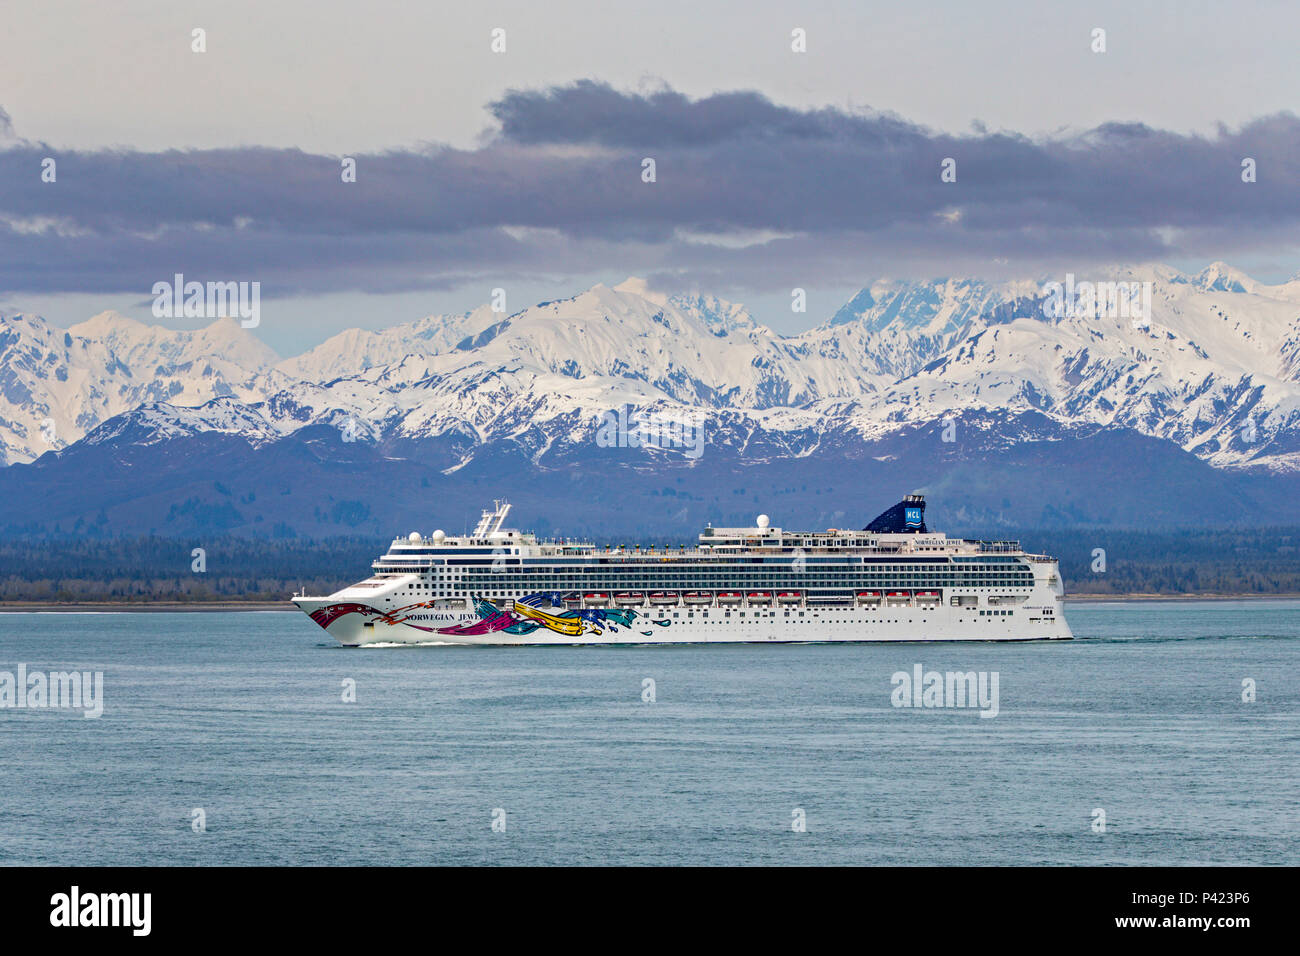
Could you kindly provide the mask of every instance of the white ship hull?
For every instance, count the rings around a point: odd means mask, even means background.
[[[406,621],[392,622],[377,614],[368,618],[355,614],[340,617],[324,628],[330,636],[345,646],[400,644],[454,644],[492,646],[522,646],[623,644],[886,642],[1025,641],[1067,640],[1073,637],[1055,595],[1047,595],[1044,604],[1022,604],[1005,616],[980,616],[978,608],[961,609],[951,608],[803,609],[759,611],[732,611],[729,618],[719,609],[700,610],[639,608],[631,626],[606,627],[571,637],[542,627],[528,634],[512,634],[501,631],[476,635],[441,633],[437,628],[471,624],[479,618],[475,613],[452,614],[416,609]],[[296,598],[294,603],[307,613],[330,604],[329,599]]]

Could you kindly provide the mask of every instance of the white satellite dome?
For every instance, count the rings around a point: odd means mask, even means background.
[[[413,531],[408,536],[408,542],[417,542],[421,540],[421,536],[419,532]]]
[[[758,528],[765,529],[769,527],[770,523],[769,515],[763,514],[758,515],[756,520]]]
[[[432,537],[434,541],[440,542],[444,540],[446,536],[445,532],[441,529],[436,529],[433,533]]]

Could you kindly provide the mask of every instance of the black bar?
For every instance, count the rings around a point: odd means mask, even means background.
[[[498,942],[503,934],[532,934],[536,947],[596,939],[609,946],[652,946],[657,952],[723,932],[731,948],[748,939],[770,944],[772,931],[783,930],[812,943],[835,932],[866,946],[895,941],[916,952],[991,951],[1006,944],[1128,939],[1137,945],[1202,941],[1221,949],[1293,933],[1295,920],[1289,911],[1296,869],[1149,868],[643,869],[578,869],[546,870],[403,868],[20,868],[0,869],[0,913],[7,942],[30,939],[84,943],[113,938],[129,944],[148,940],[166,943],[283,942],[295,945],[427,941],[430,947]],[[143,934],[143,895],[116,927],[56,926],[51,921],[68,915],[59,902],[75,885],[86,917],[88,894],[149,894],[148,935]],[[544,929],[559,920],[568,927],[561,938]]]

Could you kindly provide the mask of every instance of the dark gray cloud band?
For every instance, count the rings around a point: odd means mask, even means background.
[[[624,271],[754,288],[856,282],[881,273],[935,275],[972,272],[1028,274],[1047,267],[1209,256],[1226,259],[1262,249],[1293,255],[1300,246],[1300,118],[1280,113],[1205,138],[1121,122],[1049,139],[978,129],[961,136],[936,133],[891,114],[784,108],[751,91],[692,99],[671,90],[641,94],[584,82],[560,88],[511,92],[490,107],[501,128],[472,150],[430,147],[357,156],[358,182],[342,183],[339,157],[257,147],[194,151],[60,151],[15,138],[0,117],[0,292],[141,292],[177,271],[196,278],[260,279],[268,292],[389,291],[448,286],[472,277]],[[57,182],[41,182],[41,162],[47,155],[57,161]],[[642,158],[655,158],[658,182],[642,183]],[[1243,183],[1241,163],[1248,156],[1257,163],[1257,182]],[[957,182],[940,182],[941,162],[956,159]],[[746,236],[769,240],[743,247]]]

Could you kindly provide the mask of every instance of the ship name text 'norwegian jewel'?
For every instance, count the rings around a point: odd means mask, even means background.
[[[595,544],[549,541],[502,527],[511,505],[498,501],[471,534],[454,538],[441,531],[396,539],[366,579],[326,597],[293,596],[293,602],[343,645],[433,643],[498,645],[735,642],[1015,641],[1072,638],[1063,614],[1063,589],[1056,558],[1025,553],[1017,543],[958,540],[925,528],[923,496],[911,494],[862,529],[794,532],[772,527],[765,514],[751,528],[705,528],[694,548],[598,548]]]

